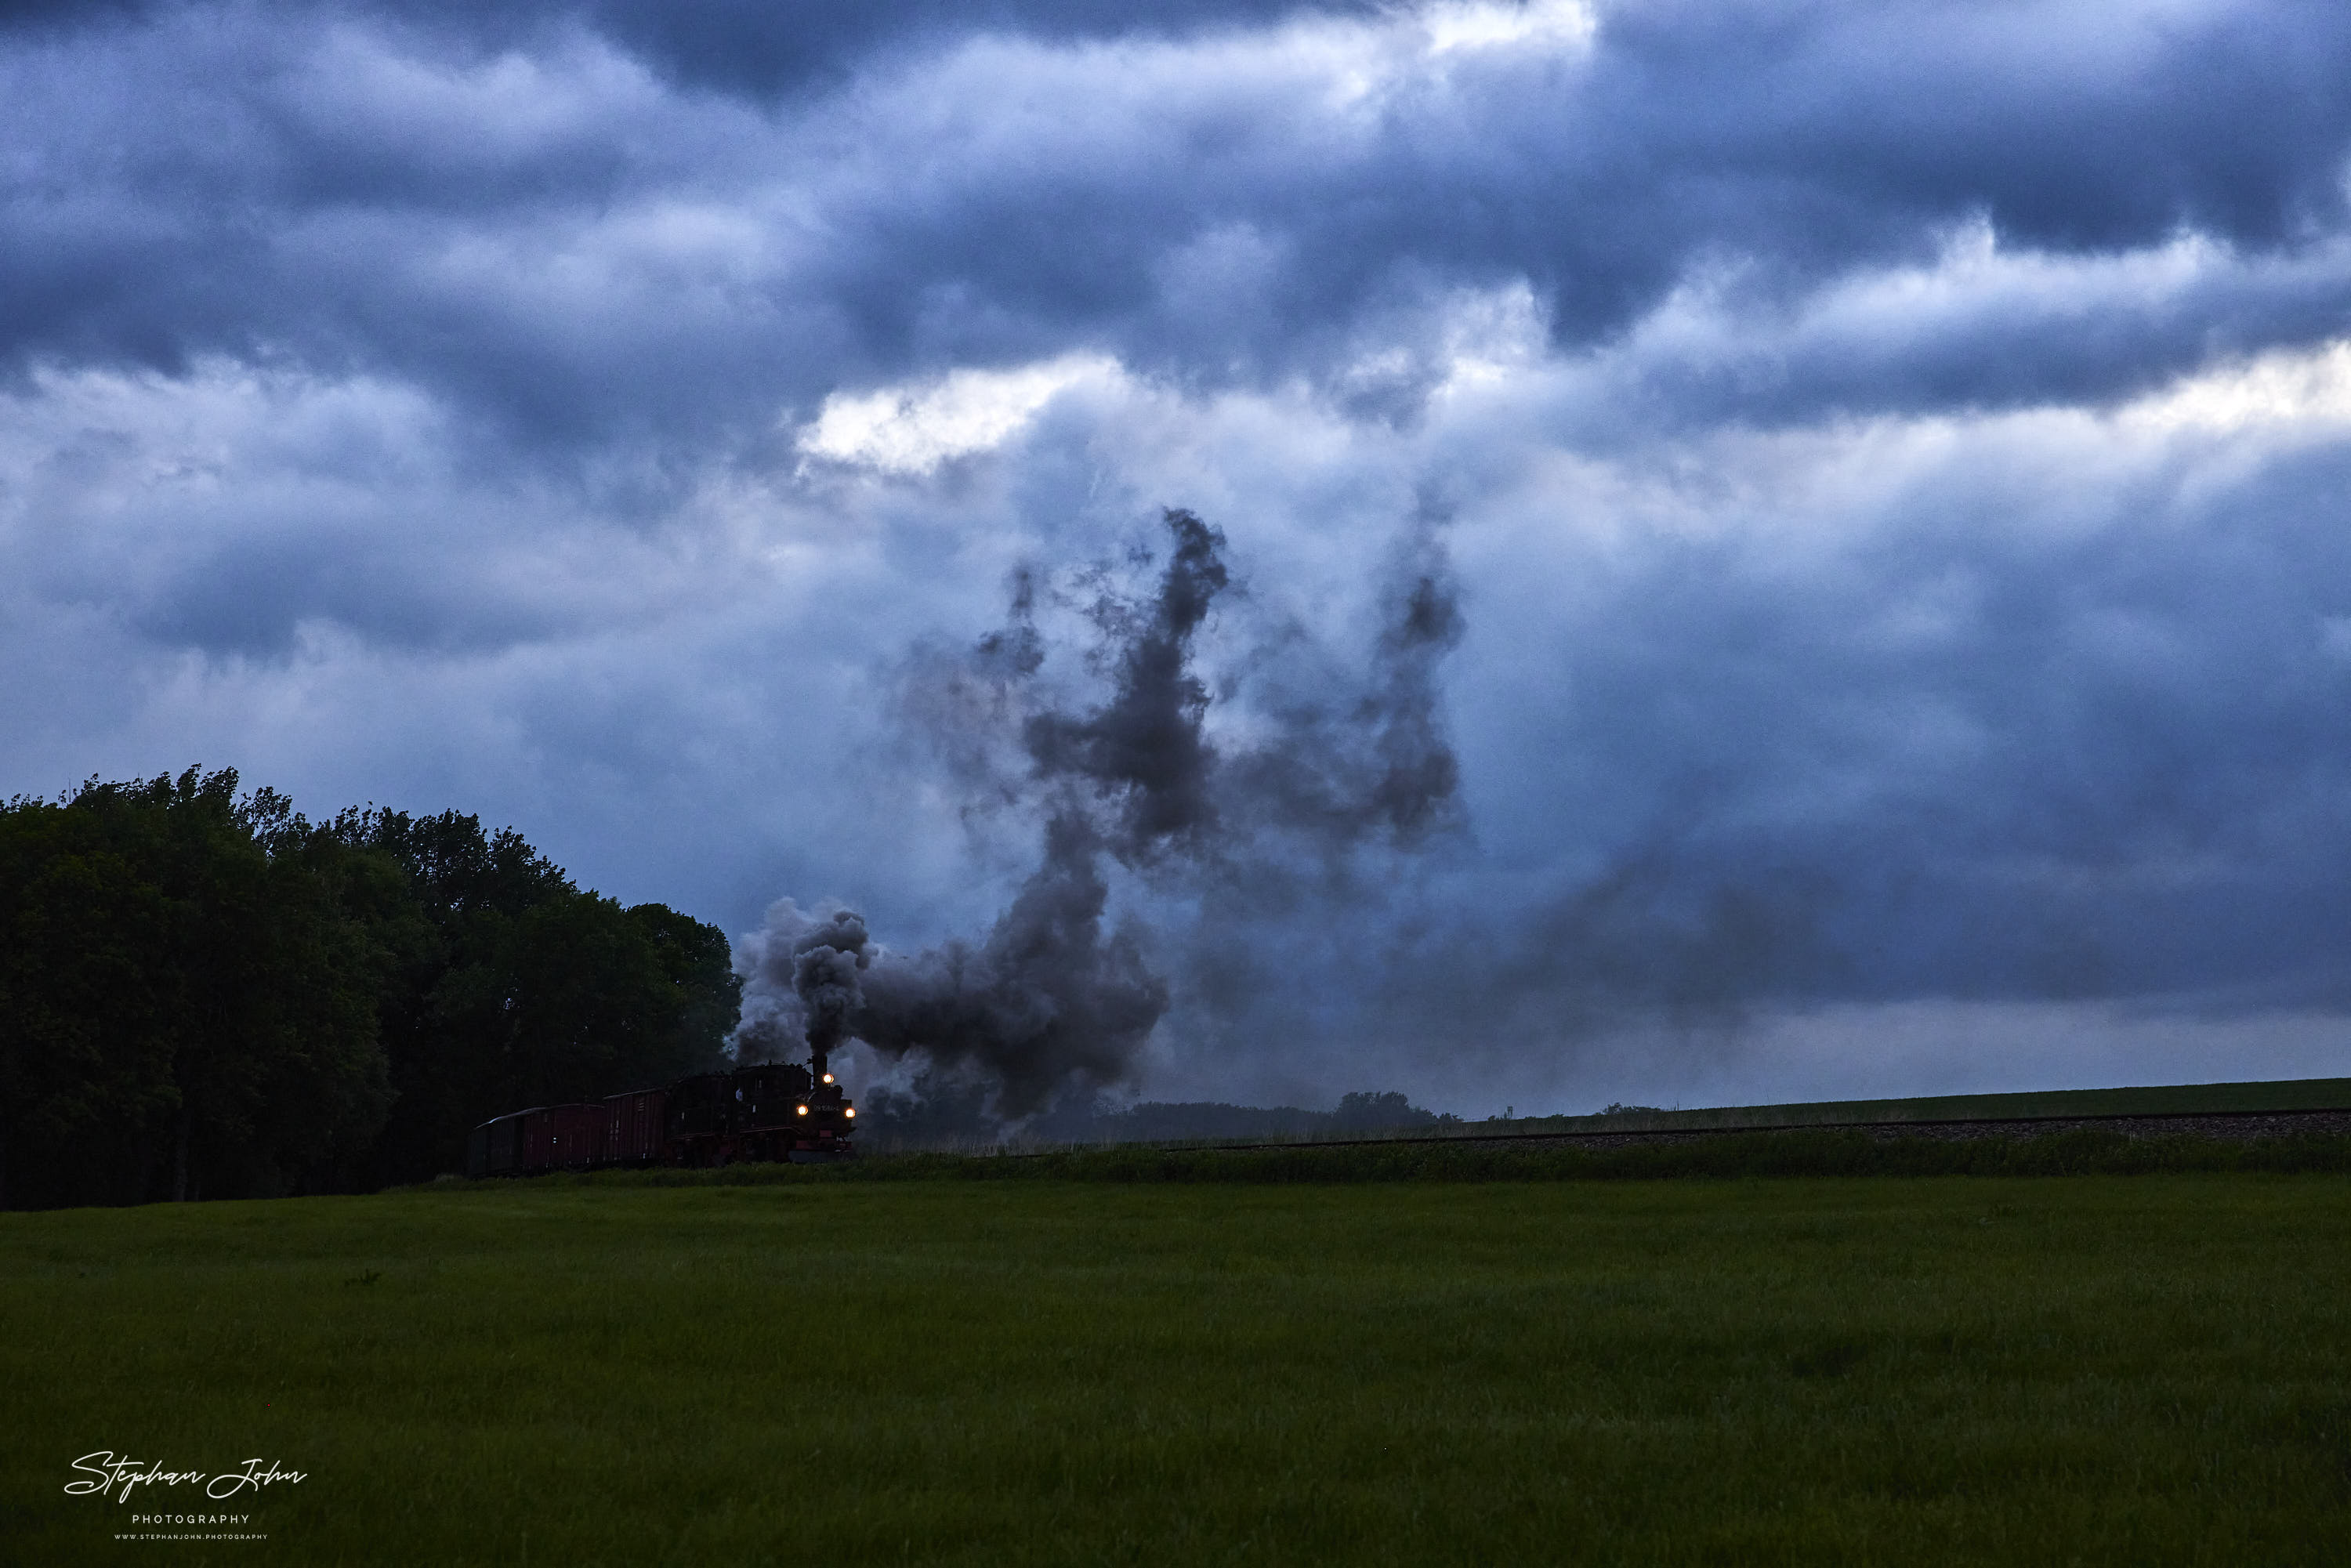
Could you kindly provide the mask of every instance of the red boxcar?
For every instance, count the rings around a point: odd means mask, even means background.
[[[655,1089],[614,1095],[603,1101],[607,1120],[602,1159],[611,1164],[653,1164],[663,1159],[665,1144],[665,1091]]]
[[[590,1104],[571,1104],[538,1108],[520,1113],[522,1124],[522,1169],[527,1172],[563,1168],[586,1168],[601,1162],[607,1118],[604,1106]]]

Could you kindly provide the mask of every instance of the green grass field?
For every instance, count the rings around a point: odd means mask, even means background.
[[[2351,1540],[2351,1181],[2339,1175],[1298,1184],[902,1180],[660,1187],[590,1182],[460,1185],[368,1197],[0,1215],[1,1557],[18,1563],[2259,1563],[2339,1562]],[[62,1495],[73,1458],[101,1448],[213,1473],[258,1456],[306,1473],[252,1503],[145,1491],[131,1504]],[[246,1511],[266,1542],[112,1542],[131,1513]]]

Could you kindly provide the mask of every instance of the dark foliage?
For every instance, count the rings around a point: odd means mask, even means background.
[[[629,908],[578,888],[513,831],[486,835],[474,817],[354,810],[316,826],[267,788],[240,798],[235,771],[190,769],[175,778],[87,784],[58,802],[19,798],[0,808],[0,1205],[18,1207],[351,1189],[454,1169],[468,1126],[528,1101],[601,1095],[710,1063],[735,1019],[737,988],[722,933],[655,904]]]
[[[383,1006],[383,1036],[397,1096],[365,1174],[371,1184],[422,1179],[459,1166],[465,1133],[487,1116],[532,1105],[595,1098],[718,1066],[722,1041],[736,1022],[740,988],[723,932],[654,903],[627,908],[573,883],[512,830],[486,834],[477,818],[451,811],[423,819],[390,810],[348,810],[328,831],[340,842],[389,858],[406,873],[420,924]]]

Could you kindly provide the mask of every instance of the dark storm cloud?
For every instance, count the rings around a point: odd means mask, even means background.
[[[2260,483],[2217,497],[2113,494],[2095,527],[2049,526],[2022,476],[1948,475],[1941,527],[1915,512],[1896,538],[1797,573],[1739,543],[1659,544],[1618,565],[1607,597],[1552,648],[1571,693],[1552,732],[1563,753],[1607,759],[1604,773],[1565,790],[1531,790],[1515,809],[1575,814],[1627,846],[1621,860],[1533,896],[1494,958],[1489,1017],[1520,1007],[1530,987],[1566,1017],[1579,997],[1681,1006],[1778,996],[2039,998],[2197,992],[2262,980],[2280,998],[2344,994],[2351,842],[2351,662],[2341,629],[2351,601],[2351,557],[2339,527],[2346,460],[2332,446],[2277,465]]]
[[[1795,302],[1771,299],[1735,278],[1691,301],[1677,319],[1659,323],[1614,367],[1596,423],[1641,432],[1701,429],[1724,420],[1791,426],[1844,414],[2114,402],[2212,360],[2329,336],[2344,324],[2351,258],[2339,240],[2289,252],[2203,266],[2199,247],[2186,242],[2127,262],[2090,257],[2073,277],[2041,276],[2021,265],[2010,279],[1985,278],[1980,294],[1932,287],[1933,263],[1907,269],[1919,287],[1885,287]],[[1944,268],[1965,271],[1967,231],[1937,259]]]
[[[2103,30],[2073,13],[2053,15],[2048,35],[1970,7],[1621,7],[1605,11],[1588,62],[1471,54],[1382,96],[1359,126],[1244,98],[1176,109],[1165,162],[1141,171],[1073,147],[982,173],[932,168],[845,240],[841,298],[869,341],[911,354],[1026,352],[1040,325],[1112,335],[1131,359],[1191,375],[1207,363],[1279,374],[1345,352],[1350,322],[1437,287],[1532,279],[1563,345],[1605,340],[1690,277],[1734,268],[1750,309],[1782,304],[1856,267],[1928,259],[1941,231],[1982,218],[2009,244],[2076,256],[2130,250],[2190,229],[2256,254],[2292,254],[2341,232],[2343,165],[2351,110],[2328,86],[2351,61],[2351,25],[2334,8],[2294,4]],[[2235,279],[2198,298],[2094,300],[1980,345],[1924,341],[1907,364],[1898,338],[1859,376],[1841,353],[1790,366],[1746,390],[1749,411],[2029,401],[2055,392],[2109,396],[2198,362],[2216,347],[2249,349],[2292,339],[2346,303],[2340,256],[2312,277]]]
[[[1308,8],[1298,0],[885,0],[778,5],[753,0],[542,0],[473,4],[461,0],[363,2],[340,8],[282,4],[276,8],[289,13],[332,9],[457,28],[500,46],[528,43],[563,25],[583,25],[622,42],[680,82],[762,95],[838,82],[873,54],[916,52],[972,33],[999,32],[1054,39],[1103,39],[1125,37],[1179,37],[1211,28],[1262,24]],[[7,0],[0,5],[0,28],[69,28],[157,16],[181,7],[183,0]],[[1376,5],[1324,2],[1312,9],[1332,15],[1374,13]]]
[[[1604,1076],[1646,1060],[1656,1082],[1725,1058],[1761,1019],[1829,1007],[1917,1003],[1984,1009],[2137,999],[2145,1021],[2351,1008],[2351,563],[2339,522],[2351,464],[2335,444],[2277,463],[2260,482],[2211,497],[2179,492],[2105,495],[2091,518],[2053,518],[2029,475],[1942,473],[1941,527],[1916,498],[1887,537],[1759,549],[1755,538],[1638,540],[1522,559],[1517,570],[1541,580],[1593,576],[1520,656],[1541,682],[1520,684],[1492,665],[1465,673],[1478,846],[1446,850],[1363,897],[1273,906],[1228,900],[1192,936],[1170,1018],[1196,1088],[1270,1071],[1275,1095],[1395,1071],[1436,1086]],[[2065,1047],[2044,1040],[2022,1062],[1991,1022],[1945,1057],[1959,1082],[2071,1081]],[[2219,1056],[2163,1071],[2208,1078],[2262,1069]],[[1480,615],[1526,632],[1533,618],[1489,591]],[[1626,1045],[1643,1030],[1665,1030],[1664,1045]],[[1269,1063],[1258,1052],[1267,1040],[1292,1042]]]
[[[0,347],[16,365],[59,360],[183,368],[208,351],[384,371],[420,382],[534,442],[756,434],[833,388],[956,362],[1021,361],[1089,342],[1191,385],[1290,374],[1332,377],[1405,315],[1454,288],[1531,281],[1562,346],[1604,342],[1693,281],[1723,292],[1740,316],[1787,312],[1855,269],[1929,261],[1953,226],[1985,222],[2004,246],[2093,257],[2199,233],[2229,251],[2197,279],[1928,331],[1799,337],[1776,356],[1665,357],[1643,387],[1656,407],[1776,420],[1819,412],[2115,396],[2227,351],[2294,340],[2346,307],[2342,171],[2351,139],[2351,18],[2337,6],[2282,1],[2107,22],[2072,7],[1619,5],[1603,12],[1591,50],[1470,47],[1430,57],[1404,15],[1207,7],[803,8],[101,8],[88,28],[35,27],[0,44],[12,151],[0,179]],[[821,58],[820,81],[783,102],[674,90],[674,78],[794,79]],[[1373,78],[1355,103],[1338,86],[1350,70]]]
[[[1566,9],[1286,5],[219,5],[123,3],[0,7],[0,641],[16,788],[221,758],[350,795],[514,814],[598,886],[598,861],[742,928],[779,893],[841,897],[902,947],[809,986],[790,941],[768,990],[804,1010],[826,983],[878,1038],[998,1072],[1021,1105],[1061,1082],[1213,1070],[1286,1095],[1374,1086],[1380,1065],[1565,1062],[1635,1023],[1711,1031],[1804,1006],[2129,997],[2191,1009],[2351,1005],[2351,595],[2341,526],[2351,288],[2351,13],[2335,5],[1610,5],[1586,41]],[[1168,504],[1217,523],[1138,569],[1066,571]],[[2212,383],[2182,413],[2135,404],[2186,376]],[[920,767],[886,743],[893,721],[930,737]]]
[[[671,5],[653,0],[597,0],[576,12],[684,82],[766,94],[839,80],[875,53],[914,52],[974,33],[1002,32],[1054,39],[1103,39],[1138,36],[1179,37],[1208,28],[1262,23],[1303,8],[1292,0],[890,0],[882,4],[767,5],[756,0],[703,0],[700,4]],[[554,7],[514,6],[513,16],[543,15]],[[1372,5],[1322,8],[1364,13]],[[463,17],[474,8],[450,7]]]

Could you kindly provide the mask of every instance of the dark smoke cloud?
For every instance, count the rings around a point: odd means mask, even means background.
[[[879,963],[869,977],[855,1026],[859,1038],[890,1056],[918,1051],[941,1067],[977,1070],[1002,1085],[999,1112],[1009,1118],[1029,1114],[1064,1084],[1102,1085],[1124,1079],[1168,1003],[1166,986],[1145,967],[1141,933],[1130,925],[1104,931],[1108,889],[1098,866],[1099,846],[1084,821],[1064,814],[1046,824],[1042,862],[978,946],[954,942],[912,958]]]
[[[852,912],[838,911],[790,943],[792,991],[801,1005],[805,1037],[810,1051],[820,1056],[836,1048],[854,1024],[859,1011],[861,975],[872,960],[864,921]]]
[[[853,950],[820,946],[824,956],[814,977],[804,952],[790,976],[796,987],[815,979],[800,1010],[811,1048],[852,1037],[893,1058],[918,1052],[925,1064],[988,1087],[998,1115],[1014,1120],[1035,1112],[1066,1084],[1100,1085],[1121,1081],[1168,1004],[1165,986],[1149,972],[1133,929],[1103,930],[1106,893],[1080,824],[1059,819],[1048,828],[1043,862],[980,943],[952,942],[915,955],[893,954],[865,942]],[[811,918],[787,902],[771,910],[767,928],[750,953],[756,992],[773,952],[834,939],[858,917],[837,911],[821,919],[827,936],[807,929]]]
[[[1201,733],[1210,695],[1190,667],[1193,638],[1230,577],[1220,556],[1224,536],[1186,511],[1170,510],[1165,518],[1175,546],[1155,598],[1140,611],[1106,591],[1095,601],[1094,617],[1114,647],[1115,692],[1110,703],[1079,718],[1047,711],[1029,718],[1022,736],[1039,781],[1066,780],[1114,804],[1114,850],[1130,863],[1151,858],[1163,844],[1215,831],[1212,782],[1218,757]]]
[[[1105,860],[1192,894],[1206,925],[1295,883],[1289,845],[1326,867],[1367,841],[1417,845],[1445,821],[1458,779],[1442,721],[1433,664],[1459,640],[1463,622],[1433,521],[1419,526],[1398,553],[1371,665],[1311,705],[1276,679],[1312,646],[1295,622],[1244,663],[1272,695],[1254,717],[1271,727],[1247,742],[1219,747],[1207,732],[1215,696],[1196,664],[1196,643],[1220,595],[1236,587],[1222,532],[1186,510],[1167,511],[1168,554],[1148,595],[1127,593],[1108,568],[1080,572],[1057,597],[1079,609],[1099,639],[1085,661],[1111,688],[1100,705],[1069,711],[1036,687],[1053,652],[1038,622],[1040,574],[1027,569],[1013,576],[1008,622],[957,659],[931,654],[914,662],[901,714],[927,726],[948,774],[973,789],[985,809],[1027,806],[1041,818],[1040,862],[985,938],[903,956],[869,943],[862,919],[843,908],[806,915],[789,899],[778,904],[748,951],[754,1009],[794,1013],[816,1050],[851,1035],[890,1059],[914,1055],[956,1081],[994,1084],[998,1115],[1020,1119],[1063,1093],[1126,1082],[1174,997],[1145,955],[1169,942],[1134,917],[1112,929]],[[1000,768],[1006,728],[1015,729],[1026,771],[1006,778]],[[1225,683],[1228,703],[1246,701],[1249,678]]]
[[[1384,1010],[1452,1050],[1474,1053],[1495,1040],[1542,1040],[1558,1051],[1646,1024],[1721,1034],[1738,1030],[1763,1002],[1803,993],[1837,977],[1841,957],[1822,928],[1822,913],[1844,891],[1825,882],[1817,859],[1799,867],[1769,864],[1682,834],[1664,831],[1632,847],[1593,877],[1518,913],[1504,930],[1439,928],[1415,933],[1397,946],[1410,961],[1375,985]],[[1433,988],[1424,983],[1428,975],[1459,976],[1470,983]]]
[[[1167,1006],[1167,987],[1146,967],[1140,934],[1128,925],[1104,931],[1108,890],[1096,863],[1101,846],[1081,817],[1064,813],[1046,823],[1040,863],[981,942],[952,941],[920,954],[895,955],[869,942],[861,917],[839,908],[810,916],[787,899],[770,910],[765,930],[747,946],[752,1005],[776,1010],[778,984],[786,984],[811,1050],[831,1050],[851,1036],[893,1059],[917,1052],[932,1067],[983,1081],[1000,1116],[1015,1120],[1035,1112],[1065,1085],[1098,1086],[1123,1080]]]
[[[1463,825],[1458,808],[1459,767],[1447,734],[1436,666],[1459,643],[1465,628],[1456,584],[1432,515],[1414,526],[1391,561],[1367,679],[1327,667],[1270,669],[1263,706],[1279,726],[1280,741],[1235,757],[1227,788],[1238,816],[1268,832],[1319,844],[1327,857],[1343,857],[1368,841],[1409,849]],[[1303,629],[1292,626],[1290,638],[1305,643]]]

